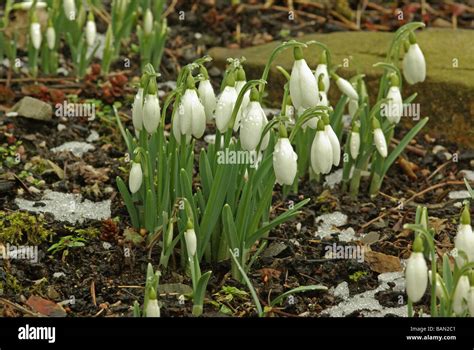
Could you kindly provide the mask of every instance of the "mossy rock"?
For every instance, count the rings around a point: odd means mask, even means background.
[[[468,30],[429,29],[417,32],[417,40],[425,55],[427,63],[427,78],[425,82],[410,86],[404,82],[403,95],[406,97],[417,91],[418,96],[415,102],[420,103],[421,117],[429,116],[430,120],[428,128],[431,135],[437,137],[443,137],[469,148],[474,148],[474,45],[474,32]],[[296,39],[300,41],[318,40],[326,44],[332,52],[333,64],[342,65],[338,70],[338,74],[347,78],[359,73],[365,74],[370,96],[375,96],[377,91],[382,69],[372,67],[375,63],[383,61],[393,38],[394,33],[370,32],[340,32],[327,34],[309,34]],[[214,59],[217,66],[223,68],[228,57],[245,57],[247,74],[250,79],[259,78],[269,56],[279,42],[242,49],[212,48],[209,53]],[[268,100],[270,104],[276,105],[281,101],[284,80],[274,67],[280,65],[290,71],[293,61],[291,48],[280,54],[273,64],[269,79]],[[322,50],[314,45],[305,50],[305,56],[311,68],[315,68]],[[339,95],[333,83],[329,95],[333,105]],[[407,125],[414,125],[413,120],[406,120]]]

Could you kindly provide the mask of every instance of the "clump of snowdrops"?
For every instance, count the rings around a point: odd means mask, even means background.
[[[239,281],[246,281],[246,274],[265,247],[270,230],[297,216],[309,199],[289,203],[278,216],[271,210],[275,184],[281,185],[284,196],[292,190],[296,192],[299,179],[309,171],[312,178],[318,179],[342,164],[344,185],[349,185],[352,195],[358,195],[361,172],[371,169],[372,175],[370,193],[376,194],[389,167],[427,121],[426,117],[413,127],[394,149],[389,148],[394,129],[401,117],[401,95],[402,75],[397,65],[402,45],[409,45],[403,61],[403,75],[410,84],[424,80],[425,61],[419,47],[413,55],[411,48],[416,45],[413,32],[423,24],[413,23],[403,27],[396,33],[386,61],[377,65],[384,68],[377,101],[371,108],[362,75],[346,80],[338,76],[332,63],[330,50],[323,43],[314,41],[304,43],[293,40],[281,44],[271,54],[260,79],[247,81],[243,59],[230,59],[217,97],[206,69],[210,57],[204,57],[184,67],[178,75],[176,87],[161,104],[158,98],[156,80],[159,75],[150,63],[145,66],[132,108],[133,131],[124,128],[116,112],[117,120],[127,146],[130,163],[129,186],[118,176],[117,183],[135,229],[148,231],[148,247],[161,245],[160,269],[166,269],[171,255],[179,249],[182,267],[189,271],[193,282],[194,315],[202,312],[203,299],[211,271],[201,275],[200,264],[204,261],[210,264],[231,258],[232,276]],[[281,104],[281,113],[269,120],[262,105],[267,80],[271,66],[278,54],[287,49],[293,49],[295,60],[291,73],[278,68],[288,79]],[[318,45],[322,50],[320,63],[314,72],[308,67],[302,51],[310,45]],[[202,138],[210,124],[215,124],[215,134],[207,137],[212,141],[195,156],[196,140]],[[330,104],[326,94],[332,81],[343,94],[334,108]],[[350,131],[343,128],[342,117],[346,104],[352,117]],[[385,117],[380,110],[386,105],[395,105]],[[167,120],[171,125],[171,132],[164,131]],[[406,98],[405,103],[411,102],[416,95]]]
[[[469,202],[465,201],[454,241],[454,248],[451,252],[443,254],[441,262],[438,258],[434,240],[435,231],[428,225],[428,210],[422,206],[417,209],[415,224],[406,224],[406,228],[414,230],[415,236],[411,255],[407,261],[405,273],[406,277],[406,290],[408,297],[408,310],[409,316],[413,316],[413,303],[420,302],[428,287],[431,295],[430,312],[432,317],[474,316],[474,234],[472,229],[469,208]],[[431,269],[428,268],[427,261],[430,263]]]
[[[167,34],[166,20],[163,16],[165,5],[165,0],[113,0],[111,4],[111,14],[106,12],[102,1],[96,0],[79,1],[73,0],[34,0],[15,3],[11,0],[7,0],[5,6],[5,15],[0,21],[0,29],[5,28],[8,24],[9,13],[13,10],[19,10],[28,11],[29,24],[28,41],[28,61],[29,71],[32,76],[37,77],[39,66],[44,74],[56,74],[58,67],[58,52],[63,40],[70,50],[72,63],[76,74],[80,79],[84,76],[95,54],[101,45],[101,41],[98,37],[96,22],[97,15],[108,25],[105,35],[101,65],[102,74],[108,74],[111,65],[119,56],[123,44],[130,41],[133,28],[137,28],[140,45],[136,49],[141,56],[142,68],[146,63],[150,63],[158,70],[161,61]],[[16,45],[16,34],[10,39],[0,30],[0,58],[5,56],[13,67],[17,69]],[[42,27],[38,20],[38,11],[46,11],[48,19],[47,25]]]

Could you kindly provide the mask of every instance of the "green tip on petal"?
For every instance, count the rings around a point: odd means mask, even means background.
[[[325,90],[325,86],[323,80],[324,77],[323,74],[320,74],[318,78],[318,87],[319,91],[323,91]]]
[[[400,85],[400,81],[397,74],[394,73],[390,75],[390,80],[391,86],[395,86],[399,87]]]
[[[140,87],[144,89],[145,88],[148,81],[149,80],[149,76],[147,74],[143,74],[140,80]]]
[[[470,225],[471,223],[470,213],[469,206],[469,202],[466,202],[463,210],[461,216],[461,224],[466,225]]]
[[[325,113],[324,115],[323,113],[322,120],[324,123],[324,125],[329,125],[330,123],[329,115]]]
[[[149,80],[148,91],[147,93],[150,95],[156,95],[157,91],[157,88],[156,79],[153,77]]]
[[[403,42],[405,53],[408,52],[410,45],[409,41],[405,41]]]
[[[237,71],[237,76],[236,80],[239,81],[246,81],[246,74],[243,68],[242,67],[238,67],[240,68]]]
[[[94,21],[94,16],[93,11],[89,11],[88,18],[89,21]]]
[[[380,123],[377,119],[377,118],[374,117],[372,121],[372,125],[374,130],[376,129],[380,129],[381,128]]]
[[[226,78],[226,86],[234,87],[235,85],[235,80],[234,73],[230,71],[229,71]]]
[[[195,82],[193,77],[192,74],[188,74],[186,82],[186,85],[187,89],[194,89],[195,87]]]
[[[416,38],[413,32],[411,31],[410,30],[409,37],[409,42],[411,45],[416,44]]]
[[[352,132],[359,133],[360,127],[360,123],[355,121],[352,124]]]
[[[424,248],[423,245],[423,241],[421,235],[417,235],[414,241],[412,248],[413,252],[418,252],[416,253],[423,252]]]
[[[286,105],[291,106],[292,106],[292,100],[290,95],[288,95],[286,101]]]
[[[257,88],[256,87],[252,87],[250,94],[250,101],[256,102],[254,101],[259,101],[259,93]]]
[[[194,225],[193,222],[191,218],[188,218],[186,228],[187,230],[194,229]]]
[[[324,131],[325,129],[325,124],[323,120],[321,118],[318,122],[317,127],[317,131]]]
[[[149,300],[156,300],[157,298],[157,294],[154,288],[155,287],[151,287],[150,289],[149,296]]]
[[[297,46],[294,49],[293,55],[294,53],[294,59],[296,60],[300,60],[304,58],[303,55],[303,53],[301,47]]]

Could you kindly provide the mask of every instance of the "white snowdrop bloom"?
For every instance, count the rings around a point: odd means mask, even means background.
[[[143,107],[143,125],[146,130],[149,134],[156,132],[160,122],[160,107],[158,98],[156,92],[156,82],[152,79],[149,84],[148,94],[145,99]]]
[[[327,66],[327,64],[319,64],[316,69],[315,73],[315,77],[318,82],[320,78],[318,77],[322,76],[322,81],[324,85],[324,92],[327,94],[328,91],[330,86],[330,81]]]
[[[333,157],[332,146],[328,136],[325,130],[324,122],[321,120],[319,120],[316,134],[312,144],[311,151],[311,164],[313,171],[317,174],[328,174],[331,170],[333,162]]]
[[[295,60],[292,68],[289,85],[290,94],[294,105],[297,110],[301,108],[306,109],[317,106],[319,101],[318,94],[318,84],[316,79],[303,57],[301,48],[297,47],[294,50],[294,56]]]
[[[442,284],[443,282],[441,277],[437,272],[436,277],[437,275],[436,280],[435,293],[438,299],[442,299],[444,296],[443,288]],[[432,282],[432,271],[430,270],[428,271],[429,279],[429,286],[431,286]]]
[[[349,114],[353,119],[355,115],[359,107],[358,102],[358,100],[356,100],[350,99],[348,103],[348,110]]]
[[[353,100],[354,100],[358,101],[359,97],[356,91],[350,82],[338,76],[336,76],[336,84],[340,91],[348,97]]]
[[[240,140],[242,149],[247,151],[251,151],[255,150],[259,143],[261,138],[262,133],[264,126],[264,120],[262,117],[262,113],[263,111],[260,104],[257,99],[257,101],[251,101],[244,114],[241,121],[240,132]]]
[[[48,26],[46,33],[46,37],[48,48],[51,50],[53,50],[55,46],[56,40],[56,34],[55,30],[53,26]]]
[[[188,228],[184,233],[188,257],[192,258],[196,253],[197,247],[197,239],[194,228]]]
[[[325,131],[331,144],[332,150],[332,154],[333,164],[334,166],[338,166],[340,162],[340,145],[339,140],[337,136],[329,123],[328,119],[326,124],[325,127]]]
[[[97,29],[96,28],[96,24],[93,18],[94,17],[90,17],[87,22],[86,25],[86,41],[88,46],[91,47],[94,45],[96,38]]]
[[[201,138],[204,133],[206,125],[206,117],[204,107],[201,102],[194,87],[194,81],[191,75],[188,78],[188,87],[185,92],[178,108],[178,112],[175,117],[179,118],[180,134],[188,136],[192,135],[197,138]]]
[[[463,315],[466,310],[468,306],[467,304],[469,295],[470,288],[469,278],[463,274],[459,279],[454,291],[452,308],[455,314],[459,316]]]
[[[135,94],[134,102],[132,108],[132,120],[134,128],[138,133],[143,127],[143,96],[144,92],[143,88],[140,87],[136,95]]]
[[[154,18],[153,20],[153,15],[150,9],[148,8],[145,13],[144,20],[144,31],[145,35],[150,35],[153,29],[153,24]]]
[[[423,296],[426,290],[428,282],[428,270],[427,265],[422,252],[415,252],[414,250],[407,261],[405,274],[406,282],[406,291],[408,296],[411,301],[415,303],[419,301]]]
[[[66,17],[70,20],[75,20],[76,18],[76,8],[75,1],[73,0],[63,0],[63,6]]]
[[[216,97],[213,88],[209,79],[206,79],[199,82],[198,93],[205,110],[206,119],[209,123],[212,119],[216,106]]]
[[[282,185],[292,185],[294,181],[296,175],[297,169],[297,160],[298,156],[294,151],[292,146],[288,138],[279,138],[275,146],[273,154],[273,166],[276,178],[276,182]]]
[[[26,1],[16,4],[14,4],[14,8],[18,8],[22,10],[30,10],[33,4],[33,1]],[[36,4],[36,9],[43,9],[47,7],[47,3],[43,1],[38,1]]]
[[[233,109],[238,96],[235,87],[235,82],[232,74],[228,74],[227,79],[226,86],[218,98],[216,106],[215,115],[216,125],[218,129],[221,133],[225,133],[228,129],[230,127],[229,122],[230,124]]]
[[[40,23],[36,22],[32,22],[30,28],[30,37],[32,45],[36,50],[39,50],[41,46],[42,39],[41,28]]]
[[[131,193],[133,194],[137,192],[140,188],[142,184],[143,176],[142,169],[140,163],[133,161],[132,164],[129,177],[129,188]]]
[[[456,236],[454,240],[454,244],[457,251],[456,259],[455,259],[458,266],[460,268],[469,262],[474,262],[474,234],[470,222],[470,215],[469,211],[468,206],[464,207],[461,217],[461,223],[458,228]],[[465,259],[464,254],[466,255],[468,260]]]
[[[376,148],[381,156],[384,158],[387,157],[388,152],[386,140],[383,132],[378,121],[374,118],[374,141]]]
[[[360,146],[360,134],[358,129],[357,127],[357,131],[353,129],[352,133],[351,131],[350,142],[350,152],[352,159],[356,160],[359,154]]]
[[[153,287],[152,287],[149,294],[149,297],[145,312],[147,318],[148,317],[160,317],[160,308],[158,303],[157,296],[156,292]]]
[[[402,116],[403,112],[403,102],[399,87],[397,86],[391,86],[388,92],[386,97],[389,101],[385,104],[384,109],[384,113],[388,120],[393,124],[398,124]]]
[[[407,82],[412,85],[425,80],[426,76],[426,64],[424,56],[422,51],[417,43],[412,43],[404,56],[402,66],[403,64],[403,74]]]

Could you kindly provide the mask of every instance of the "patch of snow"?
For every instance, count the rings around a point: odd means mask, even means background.
[[[72,142],[67,142],[63,144],[62,145],[51,149],[52,152],[57,153],[65,151],[68,151],[72,153],[77,157],[82,157],[83,154],[91,150],[95,150],[95,147],[89,143],[76,141],[70,141]]]
[[[459,191],[453,191],[449,192],[448,197],[451,199],[465,199],[470,198],[470,195],[468,191],[466,190],[463,190]]]

